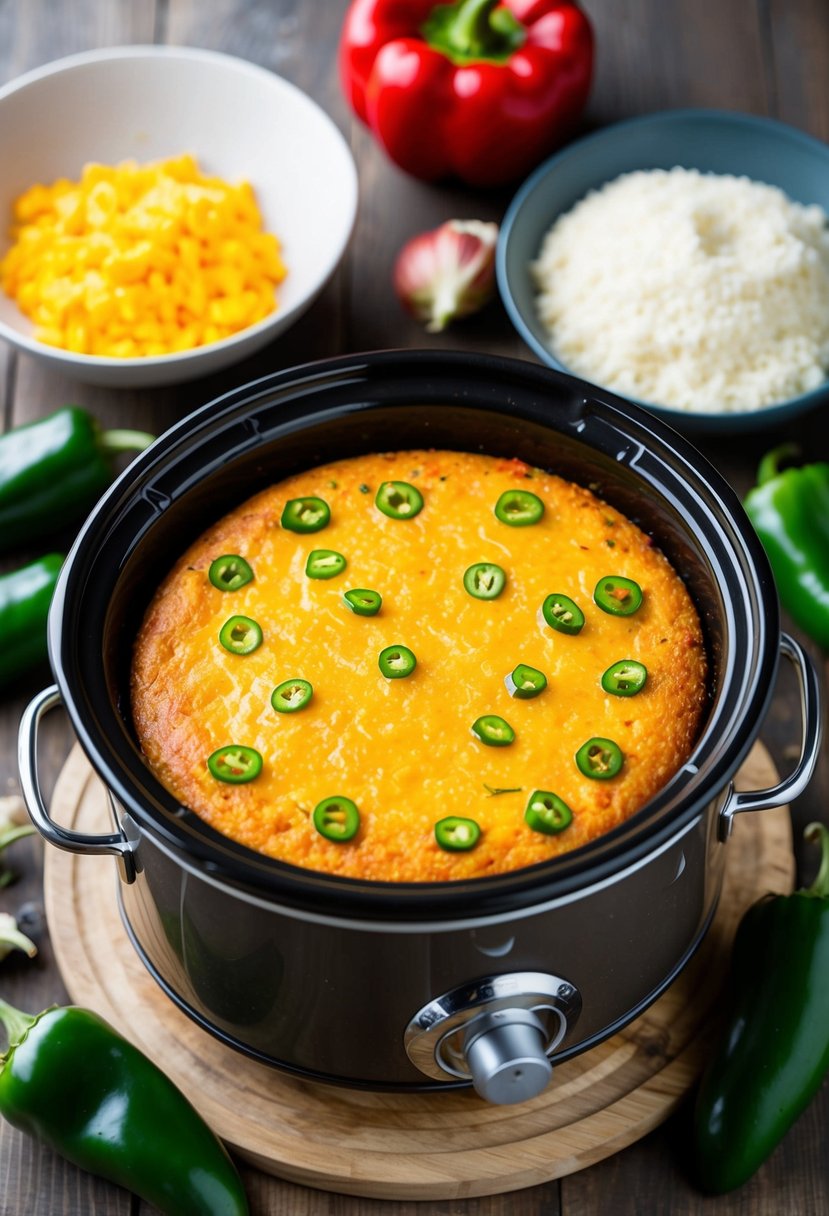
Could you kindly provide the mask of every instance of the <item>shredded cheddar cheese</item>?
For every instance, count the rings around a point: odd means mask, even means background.
[[[592,842],[639,811],[689,757],[707,701],[706,660],[700,622],[688,591],[666,558],[630,520],[586,489],[515,460],[448,451],[407,451],[351,457],[289,477],[238,506],[189,547],[155,593],[136,640],[132,672],[132,718],[148,763],[175,798],[228,838],[289,864],[363,880],[442,881],[483,877],[539,863]],[[593,601],[598,581],[612,574],[636,580],[644,598],[635,614],[618,617]],[[573,813],[567,830],[549,834],[531,828],[525,815],[533,791],[552,791]],[[576,753],[596,737],[612,741],[623,752],[623,770],[611,780],[591,778],[576,762]],[[208,762],[217,750],[234,746],[258,751],[262,766],[247,783],[225,784]],[[315,809],[331,797],[356,804],[360,827],[353,837],[325,837],[314,820]],[[508,526],[493,511],[502,493],[529,490],[544,503],[544,516],[531,526]],[[550,592],[570,596],[583,611],[586,623],[576,637],[550,628],[541,609]],[[601,675],[621,660],[647,667],[647,686],[635,697],[608,695]],[[401,484],[418,491],[425,505],[413,518],[387,516],[375,503],[380,486]],[[481,832],[468,850],[444,851],[435,834],[438,821],[454,815],[473,820]],[[503,590],[492,600],[471,595],[463,573],[475,562],[497,563],[506,577]],[[330,513],[315,532],[295,531],[283,523],[288,503],[321,499]],[[246,562],[252,577],[229,592],[208,577],[211,564],[225,554]],[[507,676],[520,664],[531,665],[548,679],[541,696],[515,698]],[[219,637],[230,621],[241,619],[261,630],[262,643],[233,650]],[[284,682],[313,688],[298,712],[280,712],[272,697]],[[331,577],[309,577],[308,560],[314,550],[340,555],[345,564]],[[491,716],[512,728],[505,745],[489,746],[474,725]],[[406,648],[417,658],[415,667],[391,679],[379,656]],[[372,615],[357,615],[345,594],[375,590],[382,603]]]
[[[61,178],[50,185],[35,184],[14,202],[12,246],[0,264],[0,284],[34,323],[37,340],[77,353],[125,358],[172,354],[221,340],[263,319],[276,308],[275,287],[286,275],[277,237],[262,230],[262,218],[250,183],[233,184],[202,174],[194,157],[188,155],[143,165],[127,160],[116,166],[86,165],[78,183]]]

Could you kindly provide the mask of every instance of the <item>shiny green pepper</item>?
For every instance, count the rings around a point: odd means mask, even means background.
[[[821,462],[779,469],[781,461],[798,453],[794,445],[784,445],[768,453],[760,464],[756,486],[747,496],[743,505],[763,544],[772,567],[781,603],[801,629],[825,649],[829,649],[829,463]]]
[[[0,436],[0,550],[6,552],[80,522],[112,481],[111,457],[120,452],[141,450],[153,442],[153,436],[133,430],[101,431],[97,423],[86,411],[74,406],[64,408],[38,421],[21,426]]]
[[[31,1017],[0,1001],[0,1020],[8,1032],[10,1047],[0,1058],[0,1112],[13,1126],[44,1141],[74,1164],[135,1193],[167,1216],[248,1216],[249,1208],[241,1180],[223,1146],[183,1094],[157,1066],[93,1012],[77,1007],[53,1007]]]
[[[815,1095],[829,1069],[829,830],[822,824],[810,824],[805,837],[819,841],[822,852],[821,866],[813,884],[790,895],[769,895],[753,905],[743,917],[735,937],[730,982],[730,1004],[720,1038],[701,1081],[694,1112],[693,1154],[696,1180],[706,1192],[721,1193],[742,1185],[755,1173]]]
[[[9,685],[29,668],[46,661],[47,656],[47,619],[53,593],[64,558],[58,554],[49,554],[23,567],[0,576],[0,688]]]

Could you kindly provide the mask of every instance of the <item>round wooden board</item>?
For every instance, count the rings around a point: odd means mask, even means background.
[[[728,848],[725,884],[716,917],[701,949],[675,983],[641,1017],[606,1042],[556,1068],[551,1086],[537,1098],[520,1106],[491,1107],[470,1091],[421,1094],[379,1094],[312,1084],[286,1076],[226,1047],[191,1021],[159,990],[130,944],[118,913],[116,868],[107,861],[47,849],[45,872],[46,908],[58,964],[73,1001],[98,1011],[152,1058],[177,1083],[220,1136],[243,1159],[288,1180],[347,1194],[390,1199],[454,1199],[500,1193],[546,1182],[606,1158],[649,1132],[671,1114],[694,1081],[704,1060],[735,927],[745,908],[765,891],[790,891],[793,871],[789,818],[786,809],[739,816]],[[68,758],[54,795],[54,818],[87,833],[112,830],[105,792],[78,748]],[[739,788],[758,789],[775,785],[777,776],[766,751],[757,744],[737,777]]]

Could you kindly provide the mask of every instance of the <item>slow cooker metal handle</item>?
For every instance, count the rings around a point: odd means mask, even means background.
[[[44,715],[61,703],[61,696],[57,686],[50,686],[35,696],[25,710],[21,719],[18,738],[18,762],[22,794],[32,822],[47,842],[66,851],[88,855],[110,854],[117,856],[122,879],[130,884],[135,880],[136,866],[133,854],[135,844],[120,832],[93,836],[61,826],[52,819],[43,799],[38,776],[38,739],[40,722]]]
[[[721,841],[727,840],[732,830],[734,816],[742,812],[769,809],[787,804],[799,796],[812,778],[820,753],[822,733],[822,716],[820,710],[820,693],[818,677],[814,664],[798,642],[783,632],[780,643],[781,654],[791,662],[794,667],[799,686],[802,724],[801,752],[794,770],[775,786],[765,790],[740,792],[732,790],[720,813],[718,824],[718,836]]]

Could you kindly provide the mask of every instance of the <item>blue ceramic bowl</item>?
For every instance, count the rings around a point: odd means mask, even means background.
[[[615,124],[577,141],[541,165],[518,190],[503,219],[497,252],[497,282],[505,306],[518,333],[544,363],[565,372],[572,371],[552,354],[546,332],[535,311],[535,287],[529,270],[552,223],[591,190],[629,171],[680,166],[713,173],[741,175],[782,188],[793,201],[807,204],[818,203],[829,213],[829,146],[782,123],[760,117],[725,111],[694,109],[661,112]],[[778,404],[745,412],[696,413],[641,400],[636,403],[686,432],[735,433],[783,423],[798,414],[829,402],[829,379],[814,390]]]

